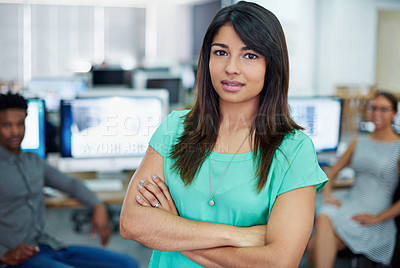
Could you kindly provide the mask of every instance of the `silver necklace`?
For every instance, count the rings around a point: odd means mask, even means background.
[[[209,204],[210,206],[214,206],[215,204],[214,197],[217,189],[219,185],[227,171],[233,160],[240,150],[243,145],[249,136],[250,134],[249,132],[235,153],[232,157],[225,170],[218,182],[214,190],[214,192],[212,192],[211,179],[211,164],[210,155],[209,158],[209,174],[210,192],[210,199]]]

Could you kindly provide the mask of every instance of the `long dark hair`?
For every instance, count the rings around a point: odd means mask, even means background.
[[[259,193],[266,183],[269,170],[275,153],[287,133],[291,132],[295,129],[302,129],[289,117],[288,100],[289,66],[287,47],[282,27],[274,14],[257,4],[243,1],[224,8],[219,11],[211,22],[206,32],[200,54],[197,75],[197,99],[191,111],[187,114],[184,122],[185,126],[184,131],[177,144],[175,144],[171,153],[171,158],[176,160],[173,166],[174,171],[178,172],[185,185],[190,185],[202,164],[211,152],[216,142],[220,123],[219,102],[219,97],[212,85],[209,68],[211,45],[215,36],[223,25],[230,24],[246,46],[265,57],[266,61],[266,69],[264,85],[259,97],[258,111],[252,123],[251,132],[254,136],[253,144],[254,148],[254,158],[258,182],[257,189]]]

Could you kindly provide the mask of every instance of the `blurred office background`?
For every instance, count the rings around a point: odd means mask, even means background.
[[[98,66],[105,63],[111,66],[131,70],[139,67],[172,66],[179,64],[196,64],[203,34],[211,18],[220,7],[236,1],[190,0],[148,1],[143,0],[89,1],[34,0],[30,1],[0,0],[0,80],[4,82],[15,82],[26,88],[33,77],[68,76],[88,71],[93,66]],[[287,37],[291,63],[291,76],[290,91],[292,95],[333,95],[338,85],[361,87],[377,86],[399,91],[400,76],[394,74],[399,71],[399,17],[400,1],[396,0],[303,0],[261,0],[257,2],[274,12],[282,23]]]
[[[118,96],[134,104],[139,96],[143,107],[153,107],[143,104],[144,97],[150,103],[157,103],[158,115],[152,108],[148,116],[163,118],[170,109],[190,108],[195,91],[194,82],[198,58],[203,36],[210,20],[221,7],[238,1],[230,0],[0,0],[0,92],[19,91],[29,98],[43,99],[36,108],[38,119],[32,120],[39,130],[35,137],[42,136],[46,125],[46,152],[39,154],[63,171],[86,179],[100,176],[121,176],[121,170],[129,178],[138,162],[129,169],[133,158],[121,158],[120,152],[116,153],[115,144],[106,148],[107,157],[91,155],[89,161],[69,148],[69,152],[62,152],[63,144],[74,147],[73,127],[80,125],[82,118],[70,119],[76,107],[86,108],[85,113],[91,114],[102,109],[94,98],[105,97],[110,98]],[[321,131],[314,141],[321,144],[319,155],[322,163],[333,161],[345,146],[350,137],[361,131],[372,131],[366,119],[366,104],[373,91],[381,88],[400,94],[400,0],[260,0],[255,1],[273,12],[281,21],[286,35],[290,59],[290,84],[289,91],[293,112],[300,111],[305,107],[312,107],[313,126],[321,126],[323,121],[335,122],[327,135]],[[68,219],[75,209],[49,209],[49,225],[65,240],[77,243],[97,243],[87,239],[86,226],[78,234]],[[110,248],[132,254],[145,267],[151,254],[149,249],[137,243],[122,240],[116,231]],[[162,89],[168,91],[168,100],[164,99],[165,94],[153,91],[159,102],[143,91],[151,88]],[[102,174],[94,174],[96,168],[103,167]],[[84,118],[89,127],[94,127],[93,122]],[[73,122],[65,127],[64,121]],[[33,145],[43,143],[41,139]],[[309,129],[308,135],[316,129]],[[343,176],[352,177],[349,172]]]

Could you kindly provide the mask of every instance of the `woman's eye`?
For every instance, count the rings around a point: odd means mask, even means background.
[[[245,56],[245,58],[250,59],[256,59],[259,57],[257,55],[249,53],[248,52]]]
[[[222,50],[218,50],[213,53],[218,56],[224,56],[228,54],[224,51]]]

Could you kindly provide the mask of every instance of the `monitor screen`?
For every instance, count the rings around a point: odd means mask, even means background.
[[[167,77],[163,78],[148,78],[147,81],[146,88],[151,89],[167,89],[169,92],[169,100],[171,105],[176,105],[180,103],[181,101],[181,85],[182,81],[181,78],[175,77]]]
[[[119,157],[143,156],[147,148],[150,138],[166,115],[164,100],[156,95],[121,96],[117,97],[106,96],[104,93],[98,97],[90,96],[67,101],[62,101],[61,110],[61,151],[63,157],[84,158]]]
[[[168,90],[169,94],[169,104],[176,107],[184,103],[184,92],[182,75],[178,73],[167,70],[163,72],[161,71],[155,72],[145,69],[143,70],[137,70],[133,73],[132,78],[132,86],[134,90],[151,89],[151,90],[158,89],[164,89]]]
[[[92,80],[93,86],[115,86],[128,87],[130,84],[131,75],[130,72],[122,69],[95,69],[91,71],[92,73]]]
[[[46,110],[49,111],[58,111],[60,107],[60,103],[61,99],[74,99],[76,95],[85,91],[88,89],[88,83],[87,78],[79,76],[72,77],[38,77],[34,78],[29,82],[28,87],[28,91],[32,93],[37,97],[45,100]]]
[[[309,135],[313,142],[317,152],[334,151],[338,148],[340,138],[341,112],[342,103],[339,98],[327,97],[306,97],[304,98],[289,98],[289,103],[291,116],[296,123],[304,128],[304,132]]]
[[[36,153],[39,157],[44,159],[46,157],[45,138],[45,105],[43,100],[37,99],[28,99],[28,107],[27,116],[25,120],[25,135],[21,145],[21,151],[26,152],[31,152]]]

